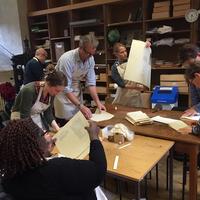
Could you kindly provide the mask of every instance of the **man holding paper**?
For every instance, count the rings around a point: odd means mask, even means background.
[[[113,65],[111,69],[112,74],[112,79],[116,82],[118,86],[115,99],[114,99],[113,103],[115,104],[119,104],[127,106],[137,107],[141,107],[142,106],[141,102],[141,94],[140,96],[141,91],[145,91],[147,87],[140,83],[129,80],[124,78],[125,72],[127,68],[127,51],[125,46],[121,43],[115,43],[114,47],[113,48],[113,53],[116,57],[117,59]],[[145,47],[148,48],[151,46],[151,42],[146,41]],[[135,74],[133,69],[131,74]],[[132,45],[131,48],[134,48],[134,45]],[[129,58],[130,61],[133,58]],[[131,66],[134,67],[136,66]]]
[[[89,34],[80,37],[79,48],[74,49],[63,54],[58,61],[57,66],[56,64],[56,69],[63,72],[66,76],[68,81],[68,85],[63,92],[56,96],[54,103],[55,111],[55,115],[59,124],[63,125],[70,119],[80,110],[84,115],[88,119],[92,117],[92,113],[90,109],[83,104],[83,90],[82,86],[81,81],[85,81],[85,84],[88,89],[91,96],[99,110],[106,110],[105,106],[100,102],[96,89],[96,80],[95,73],[94,69],[95,63],[93,55],[94,55],[99,42],[93,34]]]

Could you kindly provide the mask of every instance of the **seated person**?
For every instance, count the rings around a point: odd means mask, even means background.
[[[198,47],[192,44],[185,44],[181,49],[179,53],[179,57],[182,65],[183,66],[187,67],[188,65],[193,64],[197,61],[200,61],[200,51]],[[191,116],[197,113],[198,112],[200,112],[200,89],[193,84],[194,83],[189,83],[189,88],[190,86],[189,92],[190,90],[190,95],[191,99],[192,107],[186,110],[185,111],[183,115],[184,116]]]
[[[190,64],[190,66],[186,69],[185,73],[186,81],[189,83],[194,85],[195,87],[200,88],[200,62],[195,62],[197,63]],[[191,133],[195,135],[200,135],[200,121],[195,125],[193,127],[193,125],[186,128],[183,128],[178,131],[182,132],[180,133],[187,134]]]
[[[115,99],[114,99],[113,103],[116,104],[120,104],[126,106],[136,107],[140,107],[142,106],[141,102],[141,94],[140,96],[141,91],[142,91],[146,90],[145,86],[130,81],[126,81],[123,79],[123,75],[125,71],[126,67],[127,57],[127,51],[125,46],[121,43],[115,43],[113,47],[113,53],[117,59],[113,65],[111,69],[111,74],[112,78],[118,86]],[[150,47],[151,43],[147,41],[146,43],[146,47]]]
[[[0,175],[4,191],[13,196],[15,200],[59,200],[63,199],[72,200],[96,200],[96,196],[94,190],[102,181],[106,172],[106,160],[103,147],[98,137],[99,129],[94,122],[90,122],[90,126],[86,128],[88,132],[91,141],[90,146],[89,160],[79,160],[62,157],[63,158],[54,158],[46,161],[44,154],[47,154],[53,147],[53,140],[47,141],[37,133],[42,131],[32,120],[30,117],[25,119],[15,120],[11,121],[6,127],[1,130],[0,135]]]

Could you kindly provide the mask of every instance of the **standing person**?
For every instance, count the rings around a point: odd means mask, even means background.
[[[181,65],[185,67],[188,67],[189,65],[193,65],[195,62],[200,61],[200,52],[199,48],[195,45],[191,44],[186,44],[180,49],[179,56],[180,62],[181,60]],[[193,83],[189,83],[189,89],[191,101],[192,107],[184,111],[183,117],[184,116],[191,116],[195,114],[200,112],[200,88],[196,87]]]
[[[35,81],[41,81],[43,79],[44,75],[43,68],[44,70],[44,64],[46,59],[48,55],[45,49],[41,48],[40,48],[36,50],[35,55],[32,59],[28,61],[25,67],[24,74],[24,84],[26,84]]]
[[[68,85],[63,92],[56,96],[54,103],[55,111],[55,115],[61,125],[65,125],[66,121],[73,117],[75,113],[77,113],[79,109],[84,115],[87,119],[91,118],[92,114],[90,109],[83,104],[83,93],[81,87],[81,81],[85,79],[85,84],[89,91],[91,96],[95,102],[99,110],[105,110],[105,106],[101,103],[98,97],[96,89],[96,80],[94,68],[95,64],[93,55],[94,55],[99,42],[94,35],[90,34],[86,35],[80,37],[79,47],[73,50],[71,50],[63,54],[58,61],[56,69],[63,72],[66,76],[68,81]]]
[[[127,60],[127,51],[125,46],[121,43],[115,43],[113,47],[113,53],[117,59],[116,60],[111,69],[111,76],[112,78],[118,86],[116,93],[116,96],[113,102],[113,104],[119,104],[127,106],[136,107],[141,107],[142,105],[141,92],[142,91],[146,90],[145,86],[128,81],[124,81],[123,76],[126,68]],[[146,43],[146,47],[150,47],[151,43],[147,41]]]
[[[43,137],[38,137],[40,131],[38,127],[30,118],[15,120],[10,122],[0,133],[0,175],[5,192],[13,196],[15,200],[65,200],[63,199],[72,200],[97,200],[94,190],[102,182],[105,175],[107,166],[106,159],[103,147],[98,137],[99,129],[94,122],[90,122],[90,126],[86,128],[90,138],[90,147],[89,160],[79,160],[67,158],[55,158],[48,160],[45,159],[44,154],[45,153],[52,149],[53,145],[49,139],[48,143]]]
[[[55,120],[53,116],[52,109],[54,97],[56,95],[60,92],[62,92],[67,84],[67,81],[65,75],[61,72],[54,70],[55,71],[51,72],[46,76],[45,81],[38,81],[27,84],[21,89],[16,98],[13,108],[12,107],[11,119],[18,119],[22,118],[31,117],[36,124],[42,129],[47,131],[51,126],[55,131],[59,131],[59,127]]]

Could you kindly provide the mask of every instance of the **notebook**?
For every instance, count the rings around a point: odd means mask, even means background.
[[[125,118],[130,122],[135,125],[151,124],[152,122],[151,118],[149,118],[147,114],[141,111],[136,111],[132,112],[129,112],[127,113]]]

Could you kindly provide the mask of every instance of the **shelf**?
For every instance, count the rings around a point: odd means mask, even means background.
[[[48,22],[47,21],[44,21],[40,22],[36,22],[31,24],[31,26],[42,25],[48,24]]]
[[[107,24],[107,27],[120,26],[130,25],[137,24],[142,24],[142,21],[123,21],[125,22],[120,22]]]
[[[63,6],[47,9],[36,11],[29,12],[28,16],[30,17],[33,16],[37,16],[49,14],[57,13],[61,12],[74,10],[86,8],[97,6],[106,5],[106,4],[110,4],[118,2],[123,2],[123,0],[92,0],[93,1],[77,3],[69,5]]]
[[[143,22],[151,22],[164,21],[175,20],[180,19],[184,19],[184,16],[179,16],[175,17],[168,17],[164,18],[152,19],[146,20]]]
[[[187,29],[185,30],[180,30],[168,32],[162,34],[160,33],[144,33],[147,35],[154,35],[159,36],[168,35],[182,33],[190,33],[191,31]]]
[[[164,70],[168,69],[172,70],[176,70],[180,69],[184,70],[187,68],[179,67],[152,67],[152,70]]]
[[[42,38],[38,38],[34,39],[37,41],[44,40],[49,40],[49,37],[43,37]]]
[[[68,39],[72,38],[69,36],[64,36],[62,37],[58,37],[52,38],[49,40],[57,40]]]
[[[77,25],[69,25],[73,28],[79,28],[84,27],[97,26],[104,26],[104,23],[102,22],[96,22],[94,23],[89,23]]]
[[[37,33],[48,32],[48,29],[42,29],[35,31],[31,31],[31,33]]]

